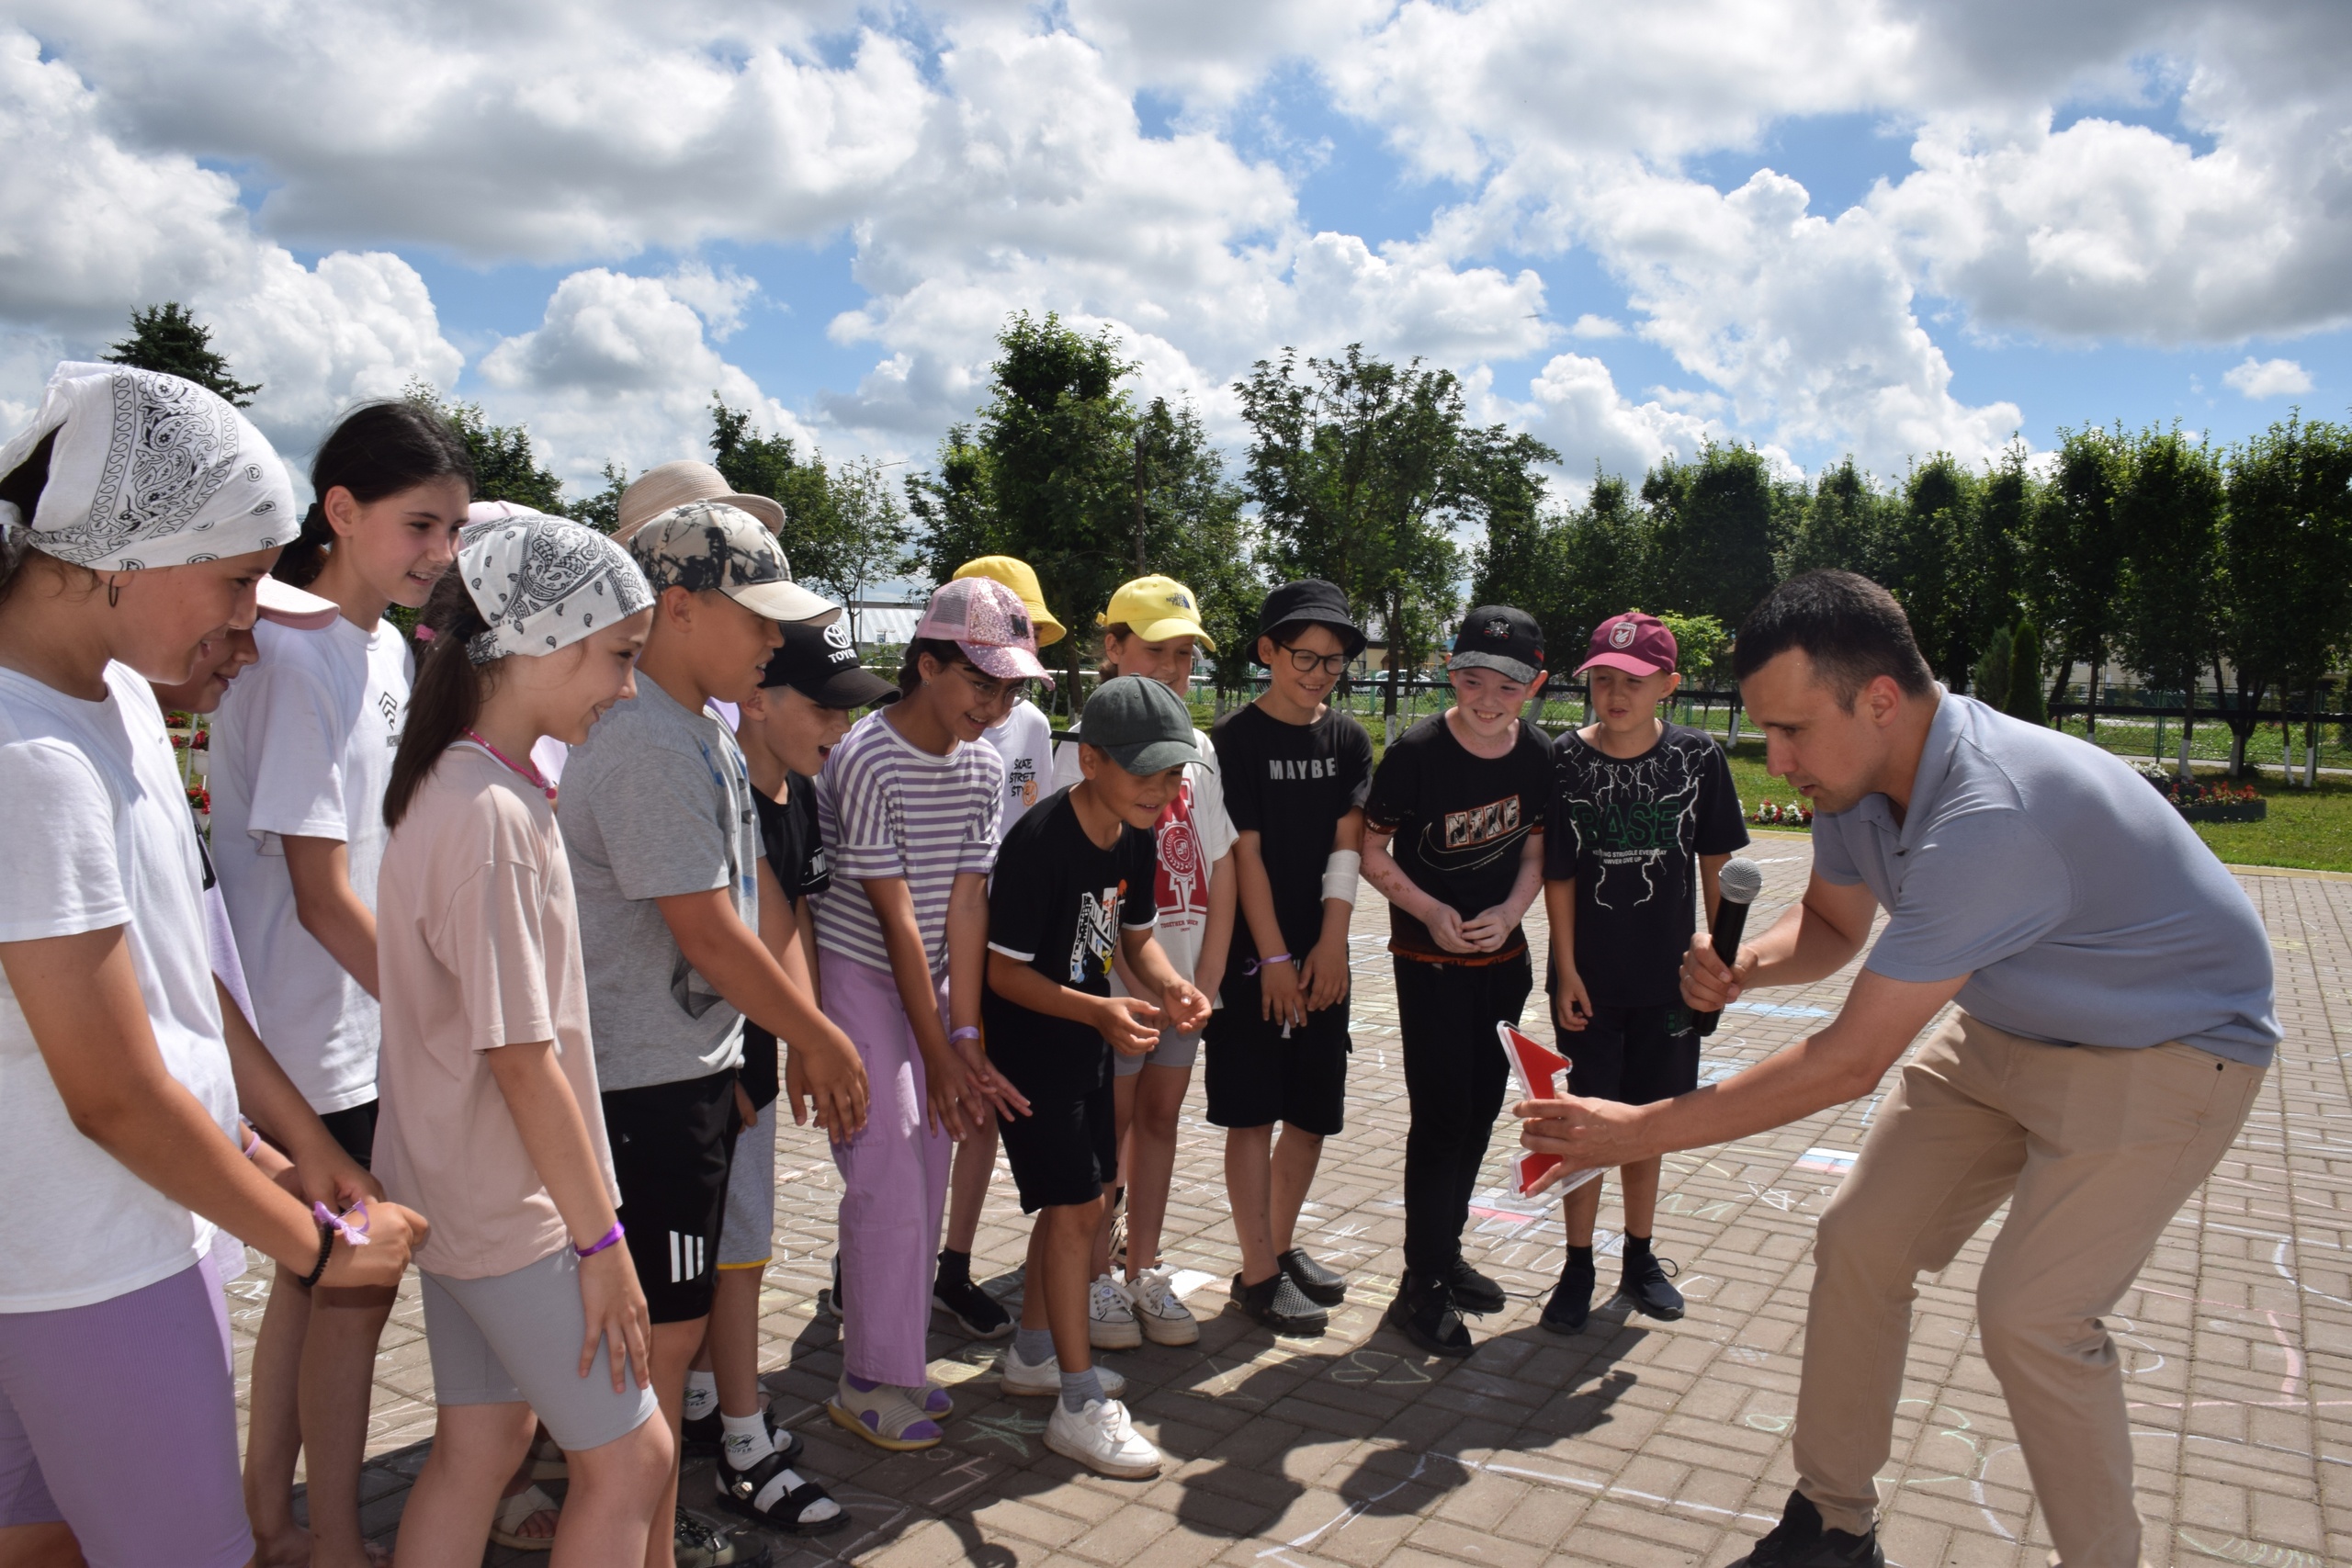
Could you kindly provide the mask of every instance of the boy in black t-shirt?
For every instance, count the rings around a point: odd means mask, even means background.
[[[981,1012],[989,1061],[1028,1102],[1027,1114],[1001,1119],[1001,1134],[1024,1212],[1038,1214],[1030,1245],[1022,1321],[1002,1364],[1005,1391],[1058,1395],[1045,1435],[1048,1447],[1104,1474],[1134,1478],[1157,1472],[1162,1456],[1134,1430],[1118,1397],[1123,1382],[1092,1368],[1088,1303],[1092,1247],[1118,1169],[1110,1053],[1146,1054],[1158,1044],[1162,1025],[1195,1032],[1207,1021],[1208,1000],[1173,968],[1155,940],[1156,820],[1198,756],[1187,706],[1161,682],[1133,675],[1103,682],[1082,711],[1081,781],[1037,804],[1005,838],[998,854],[989,900],[989,981]],[[1146,995],[1113,997],[1109,982],[1115,951]]]
[[[1350,715],[1326,707],[1324,698],[1365,644],[1339,587],[1315,579],[1276,588],[1262,604],[1253,658],[1271,673],[1267,692],[1220,719],[1212,735],[1237,840],[1233,853],[1239,909],[1217,1007],[1204,1036],[1208,1120],[1227,1129],[1226,1174],[1243,1267],[1232,1282],[1232,1297],[1251,1317],[1281,1333],[1319,1335],[1347,1283],[1295,1245],[1295,1225],[1318,1162],[1322,1140],[1342,1129],[1348,1051],[1348,925],[1354,899],[1373,754],[1368,735]]]
[[[1694,928],[1694,902],[1702,891],[1710,927],[1718,914],[1720,866],[1749,840],[1724,750],[1704,732],[1660,721],[1657,708],[1679,685],[1676,640],[1657,618],[1632,611],[1599,626],[1580,673],[1589,673],[1593,723],[1558,738],[1544,890],[1552,933],[1554,1015],[1574,1095],[1645,1105],[1695,1089],[1701,1048],[1691,1016],[1679,998],[1679,966]],[[1682,1316],[1683,1302],[1650,1249],[1662,1161],[1654,1157],[1621,1168],[1625,1221],[1621,1292],[1637,1310],[1668,1320]],[[1601,1185],[1595,1179],[1564,1199],[1568,1257],[1541,1324],[1556,1333],[1578,1333],[1587,1322],[1595,1279],[1592,1239]]]
[[[1466,1357],[1474,1347],[1461,1313],[1501,1311],[1504,1291],[1464,1260],[1459,1242],[1508,1078],[1508,1059],[1497,1044],[1496,1023],[1517,1024],[1533,982],[1521,916],[1542,888],[1544,818],[1551,789],[1551,743],[1520,715],[1544,684],[1543,633],[1532,616],[1510,606],[1478,606],[1464,616],[1448,666],[1458,701],[1442,715],[1418,723],[1389,749],[1373,780],[1365,815],[1364,875],[1390,900],[1393,956],[1410,1118],[1405,1161],[1405,1275],[1385,1320],[1429,1353]]]

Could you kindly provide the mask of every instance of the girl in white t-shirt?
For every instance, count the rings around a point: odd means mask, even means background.
[[[0,449],[0,789],[17,818],[0,840],[0,1562],[157,1562],[236,1568],[254,1556],[238,1493],[233,1371],[225,1312],[211,1261],[217,1225],[258,1246],[291,1278],[330,1288],[392,1289],[423,1222],[390,1202],[322,1219],[249,1161],[258,1144],[241,1125],[201,917],[197,837],[161,713],[146,683],[187,682],[205,644],[254,623],[257,583],[292,527],[292,496],[281,464],[256,430],[220,397],[178,378],[107,365],[65,364],[52,376],[33,426]],[[135,1430],[139,1450],[164,1458],[123,1485],[124,1435]]]
[[[311,468],[315,501],[274,574],[338,605],[341,615],[311,631],[263,621],[255,633],[261,660],[231,688],[211,727],[212,849],[256,1012],[256,1031],[337,1139],[363,1165],[370,1159],[377,1110],[378,987],[374,899],[387,835],[381,807],[408,700],[413,660],[406,639],[384,614],[391,604],[420,607],[453,558],[471,493],[472,470],[462,437],[435,412],[405,400],[365,405],[346,415],[322,445]],[[254,1350],[245,1491],[265,1562],[308,1560],[316,1568],[368,1568],[357,1514],[375,1352],[392,1297],[358,1298],[273,1289]],[[304,1460],[310,1521],[307,1547],[290,1512],[297,1454]]]
[[[1131,1348],[1147,1337],[1159,1344],[1188,1345],[1198,1340],[1198,1324],[1177,1293],[1158,1249],[1170,1191],[1179,1122],[1202,1037],[1168,1028],[1152,1052],[1139,1057],[1115,1054],[1114,1114],[1125,1193],[1125,1280],[1111,1274],[1108,1225],[1098,1244],[1098,1274],[1090,1294],[1090,1337],[1098,1348]],[[1176,971],[1214,999],[1223,977],[1237,905],[1230,852],[1238,836],[1225,810],[1218,764],[1208,735],[1193,731],[1202,761],[1186,766],[1184,784],[1158,821],[1158,939]],[[1196,648],[1213,651],[1191,590],[1170,579],[1155,575],[1125,582],[1114,594],[1102,624],[1103,679],[1126,673],[1158,680],[1188,700]],[[1057,750],[1054,787],[1079,783],[1078,741],[1070,739]],[[1113,978],[1114,992],[1129,995],[1133,979],[1121,962]]]
[[[382,809],[392,832],[377,905],[384,994],[377,1170],[389,1190],[441,1216],[418,1257],[437,1410],[434,1447],[404,1510],[397,1562],[410,1565],[478,1562],[491,1535],[503,1487],[531,1445],[535,1411],[567,1457],[569,1489],[552,1546],[559,1562],[639,1565],[676,1461],[650,1382],[649,1309],[623,1232],[589,1026],[587,986],[571,874],[547,780],[527,759],[543,736],[576,745],[606,707],[635,694],[635,660],[652,621],[652,595],[636,564],[608,538],[570,521],[529,514],[476,525],[426,613],[434,632]],[[526,1490],[507,1506],[514,1516],[553,1507],[544,1495]],[[778,1493],[806,1484],[779,1464]],[[658,1555],[671,1551],[666,1518]]]

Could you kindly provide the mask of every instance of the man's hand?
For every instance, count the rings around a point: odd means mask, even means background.
[[[1555,1100],[1524,1101],[1513,1106],[1513,1113],[1522,1119],[1521,1145],[1532,1151],[1560,1156],[1564,1163],[1555,1177],[1577,1170],[1627,1165],[1662,1151],[1646,1141],[1639,1108],[1608,1100],[1577,1099],[1572,1096]]]
[[[1735,954],[1740,962],[1735,966],[1726,965],[1714,953],[1710,936],[1704,931],[1694,931],[1682,961],[1680,988],[1684,1004],[1695,1012],[1719,1012],[1738,998],[1757,962],[1755,949],[1745,944]]]
[[[1261,1018],[1283,1026],[1303,1026],[1306,1019],[1306,998],[1302,989],[1299,961],[1286,958],[1281,963],[1261,964],[1257,973],[1261,993]]]
[[[1348,997],[1351,980],[1346,933],[1343,928],[1326,934],[1309,953],[1300,971],[1300,981],[1306,992],[1306,1006],[1309,1010],[1322,1010]]]
[[[1555,1025],[1565,1032],[1581,1032],[1589,1026],[1594,1009],[1588,990],[1579,974],[1572,964],[1566,964],[1559,973],[1553,1005]]]
[[[786,1044],[786,1088],[796,1124],[807,1125],[812,1115],[835,1144],[843,1143],[862,1130],[867,1118],[869,1086],[864,1066],[854,1048],[820,1037],[803,1043]]]
[[[1097,1014],[1097,1030],[1118,1054],[1133,1056],[1148,1055],[1159,1043],[1161,1010],[1144,998],[1131,996],[1115,996],[1100,999]]]

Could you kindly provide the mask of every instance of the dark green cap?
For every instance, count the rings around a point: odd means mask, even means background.
[[[1200,761],[1191,714],[1185,704],[1164,683],[1143,676],[1121,676],[1103,682],[1089,698],[1082,712],[1079,739],[1107,753],[1122,769],[1136,775],[1150,775],[1179,765]]]

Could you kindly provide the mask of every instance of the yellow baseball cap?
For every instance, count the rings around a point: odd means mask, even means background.
[[[1034,628],[1035,644],[1042,649],[1064,638],[1067,629],[1052,615],[1043,601],[1041,587],[1034,569],[1025,561],[1007,556],[986,556],[967,562],[955,570],[952,581],[978,577],[990,579],[1012,590],[1021,601]]]
[[[1103,625],[1125,624],[1145,642],[1158,642],[1182,636],[1193,637],[1200,647],[1214,654],[1216,647],[1200,624],[1197,601],[1188,587],[1164,576],[1148,576],[1123,583],[1114,592],[1102,621]]]

